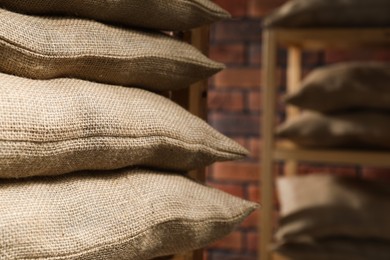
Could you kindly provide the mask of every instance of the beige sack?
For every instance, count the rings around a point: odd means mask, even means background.
[[[0,5],[13,10],[30,14],[41,15],[48,15],[67,14],[110,23],[117,23],[129,26],[133,26],[151,28],[163,30],[188,30],[202,25],[211,23],[231,16],[227,12],[209,0],[114,0],[34,0],[0,0]]]
[[[275,250],[285,256],[289,257],[288,260],[386,260],[390,259],[390,241],[380,240],[379,241],[370,239],[360,239],[337,238],[338,237],[317,241],[304,241],[283,243],[276,246]]]
[[[326,148],[330,147],[345,148],[390,148],[390,114],[384,113],[363,111],[347,112],[329,115],[306,111],[301,115],[287,121],[280,126],[276,132],[279,137],[288,139],[300,146],[315,148]]]
[[[337,111],[348,109],[361,108],[381,109],[390,110],[390,63],[372,62],[350,62],[327,66],[315,70],[308,75],[303,81],[300,89],[287,95],[286,100],[288,104],[294,105],[302,108],[324,112]]]
[[[390,240],[390,183],[382,183],[357,179],[341,177],[337,177],[329,175],[312,175],[304,177],[289,177],[278,179],[278,190],[281,206],[281,212],[280,227],[276,235],[278,241],[293,241],[300,237],[324,238],[325,237],[348,237],[358,239],[379,239]]]
[[[247,151],[238,144],[219,133],[202,120],[188,112],[170,100],[156,94],[140,89],[100,84],[74,79],[32,80],[4,74],[0,74],[0,177],[10,178],[38,175],[55,175],[85,169],[114,169],[132,165],[142,165],[166,169],[187,170],[203,167],[216,161],[238,159],[246,155]]]
[[[383,27],[390,26],[390,18],[389,14],[390,6],[390,1],[386,0],[291,0],[275,11],[264,20],[264,25],[268,27]]]
[[[68,18],[38,17],[19,14],[0,9],[0,71],[25,77],[37,79],[48,79],[60,77],[72,77],[110,84],[133,86],[154,90],[167,90],[184,88],[195,82],[208,77],[222,69],[223,65],[210,60],[190,45],[158,32],[146,32],[110,26],[87,20]]]
[[[247,216],[256,208],[257,204],[237,198],[223,192],[202,185],[177,174],[127,169],[114,172],[88,172],[49,178],[37,178],[23,181],[5,180],[0,183],[0,259],[33,259],[58,260],[62,259],[107,260],[139,260],[148,259],[158,256],[180,253],[203,247],[229,233]]]

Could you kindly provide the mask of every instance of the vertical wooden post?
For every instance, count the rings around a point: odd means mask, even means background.
[[[262,65],[262,117],[261,134],[262,138],[261,163],[260,179],[261,187],[261,214],[259,223],[260,231],[259,255],[261,260],[271,260],[271,255],[269,251],[269,245],[272,240],[273,218],[273,213],[274,209],[273,201],[274,181],[273,183],[274,165],[273,158],[274,136],[275,118],[276,110],[275,106],[277,93],[276,66],[277,52],[276,33],[271,30],[265,30],[263,33],[263,48],[262,52],[263,56]]]
[[[207,121],[207,97],[208,81],[207,79],[196,83],[189,87],[178,91],[172,92],[172,100],[180,104],[190,112],[195,115]],[[206,55],[208,55],[209,45],[209,33],[210,31],[208,26],[198,28],[184,34],[184,40],[188,42],[192,45],[197,48]],[[177,260],[203,260],[203,250],[197,250],[195,251],[186,253],[174,256],[170,259]],[[189,173],[190,176],[204,183],[206,179],[206,173],[205,169],[197,169]]]
[[[290,93],[295,91],[299,89],[299,85],[301,80],[302,74],[301,63],[302,65],[302,54],[301,49],[297,46],[292,46],[288,48],[287,74],[287,91]],[[286,160],[285,163],[284,172],[286,176],[292,176],[297,175],[298,167],[298,162],[294,160]],[[295,107],[288,106],[286,109],[287,119],[290,119],[296,116],[300,113],[299,109]]]
[[[198,82],[192,85],[189,90],[189,111],[194,114],[206,121],[207,121],[207,103],[208,83],[208,79]],[[201,27],[203,28],[193,29],[192,35],[191,44],[200,50],[204,54],[207,56],[209,53],[209,34],[210,32],[209,27]],[[205,169],[195,170],[189,173],[200,181],[205,182],[206,180],[206,174]]]

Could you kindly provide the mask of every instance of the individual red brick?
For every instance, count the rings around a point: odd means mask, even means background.
[[[244,183],[253,182],[257,182],[259,179],[259,174],[260,170],[258,164],[259,163],[243,162],[223,162],[214,164],[213,179],[216,180],[236,182],[246,182]]]
[[[259,138],[249,138],[248,141],[248,148],[247,148],[250,152],[250,157],[253,159],[258,160],[260,156],[260,151],[261,139]]]
[[[256,252],[258,248],[259,241],[258,240],[260,239],[258,234],[256,233],[258,232],[248,232],[250,233],[246,234],[247,238],[247,244],[246,246],[248,250],[252,252]]]
[[[259,89],[260,85],[261,77],[260,69],[256,68],[228,68],[219,73],[215,77],[215,87],[218,88],[250,88]]]
[[[390,51],[388,49],[384,49],[382,50],[378,50],[376,51],[374,56],[375,60],[386,62],[390,62]]]
[[[219,131],[229,136],[244,136],[248,135],[257,136],[259,135],[259,116],[251,114],[232,114],[216,112],[211,112],[213,113],[209,113],[208,120],[209,124]]]
[[[251,201],[261,202],[260,201],[260,196],[259,185],[258,185],[253,184],[248,187],[248,197],[249,195],[248,199]]]
[[[244,107],[244,98],[243,93],[238,91],[232,92],[223,91],[217,90],[210,90],[208,93],[208,107],[209,111],[212,110],[233,111],[243,111]]]
[[[260,44],[260,41],[252,43],[249,46],[249,64],[251,65],[260,66],[262,61],[262,48]]]
[[[251,0],[248,5],[248,12],[249,16],[256,17],[262,17],[267,15],[271,13],[270,12],[279,7],[287,1],[288,0]]]
[[[388,168],[377,168],[367,167],[362,169],[362,176],[364,179],[380,181],[390,181],[390,169]]]
[[[225,192],[238,197],[243,198],[244,198],[244,188],[242,185],[236,184],[228,184],[212,182],[209,181],[208,184],[210,186]]]
[[[390,51],[387,49],[380,49],[376,50],[366,49],[361,49],[357,50],[329,50],[325,52],[325,62],[328,63],[333,63],[351,61],[357,60],[364,61],[370,61],[374,60],[383,61],[390,61]]]
[[[248,3],[249,0],[214,0],[214,2],[229,12],[234,17],[240,17],[245,16],[247,15]]]
[[[351,50],[346,51],[344,50],[333,50],[325,52],[325,63],[328,64],[341,62],[345,62],[357,60],[372,60],[373,56],[373,51],[369,50],[360,49],[360,50],[351,51]]]
[[[261,91],[251,91],[247,93],[249,94],[248,101],[249,99],[248,105],[248,109],[249,111],[253,111],[260,112],[262,104],[262,98],[260,92]]]
[[[234,250],[238,251],[242,249],[243,243],[243,235],[240,231],[236,231],[234,232],[222,239],[214,243],[209,246],[210,249],[225,249]]]
[[[245,59],[245,47],[243,44],[239,43],[234,44],[226,43],[224,44],[219,44],[211,45],[209,55],[210,53],[209,57],[214,60],[222,63],[229,64],[241,65],[244,63]]]

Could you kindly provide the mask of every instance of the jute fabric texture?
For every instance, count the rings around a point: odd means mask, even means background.
[[[349,109],[361,108],[390,110],[390,63],[374,62],[350,62],[327,66],[315,70],[308,75],[303,81],[299,90],[286,96],[286,103],[297,106],[305,109],[309,109],[324,112],[331,112]]]
[[[281,210],[280,227],[275,237],[280,241],[292,241],[300,237],[322,238],[337,237],[348,237],[354,239],[368,239],[387,240],[390,244],[390,206],[389,202],[390,196],[390,183],[371,181],[342,177],[338,177],[325,174],[314,174],[309,176],[280,178],[277,183],[279,196],[281,205]]]
[[[246,155],[247,151],[235,142],[219,133],[202,120],[187,111],[167,98],[142,89],[108,85],[73,79],[33,80],[0,73],[0,177],[6,178],[39,175],[55,175],[80,170],[91,170],[114,169],[132,165],[139,165],[184,171],[203,167],[216,161],[239,159]]]
[[[268,27],[381,27],[390,26],[390,18],[389,14],[390,6],[390,1],[386,0],[300,0],[291,0],[275,11],[265,19],[264,24]]]
[[[20,14],[0,9],[0,70],[6,73],[36,79],[48,79],[62,77],[68,77],[84,79],[103,83],[139,87],[154,90],[168,90],[184,88],[195,82],[208,77],[224,68],[222,64],[212,61],[191,45],[159,32],[150,32],[127,29],[112,26],[89,20],[70,18],[40,17]]]
[[[390,114],[377,111],[365,111],[343,112],[332,114],[323,114],[309,111],[305,111],[299,116],[292,118],[281,125],[277,130],[277,136],[288,139],[300,146],[311,147],[332,147],[355,148],[390,148]]]
[[[136,0],[65,0],[0,0],[0,5],[15,11],[38,15],[56,15],[61,14],[72,15],[110,23],[116,23],[124,25],[150,28],[170,31],[173,30],[188,30],[202,25],[211,23],[231,16],[227,12],[209,0],[150,0],[146,1]]]
[[[160,173],[147,170],[132,170],[127,169],[114,172],[88,172],[52,177],[33,178],[29,180],[5,180],[0,183],[0,259],[97,259],[127,259],[140,260],[192,250],[203,246],[228,234],[249,214],[256,208],[257,204],[240,199],[215,189],[204,186],[181,175],[170,173]]]

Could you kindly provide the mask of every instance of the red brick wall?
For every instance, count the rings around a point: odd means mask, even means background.
[[[265,0],[261,1],[249,0],[214,0],[232,14],[233,19],[215,24],[212,28],[210,54],[212,59],[225,63],[228,67],[224,71],[218,74],[210,81],[209,99],[209,122],[217,129],[245,146],[252,153],[248,159],[238,162],[218,163],[209,169],[208,180],[209,184],[235,195],[254,201],[259,201],[258,193],[259,185],[258,174],[260,110],[260,91],[261,29],[261,17],[285,0]],[[257,234],[256,226],[259,211],[249,217],[233,234],[211,246],[208,252],[207,260],[256,260]]]
[[[210,124],[223,133],[236,140],[247,148],[251,154],[249,158],[238,162],[218,163],[209,168],[207,179],[209,184],[232,194],[254,201],[259,201],[259,169],[260,143],[259,130],[261,114],[260,94],[261,48],[261,18],[287,0],[216,0],[214,1],[227,10],[233,15],[233,19],[217,23],[212,27],[210,53],[211,58],[226,64],[227,68],[210,80],[209,99],[208,98]],[[257,253],[257,225],[258,211],[249,217],[235,232],[226,238],[210,246],[206,254],[208,260],[255,260]],[[355,59],[373,59],[390,61],[390,52],[385,50],[373,52],[362,50],[354,52],[329,51],[325,53],[305,53],[304,58],[304,64],[306,71],[323,64]],[[340,166],[312,165],[300,165],[301,173],[309,173],[321,171],[330,171],[337,174],[373,178],[390,178],[389,170],[381,170],[369,168],[360,168],[352,166]],[[285,77],[285,53],[280,51],[280,77]],[[279,117],[283,118],[283,112],[281,108]]]

